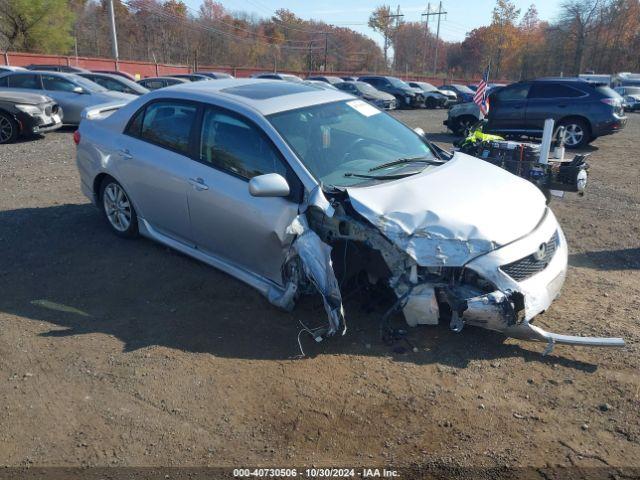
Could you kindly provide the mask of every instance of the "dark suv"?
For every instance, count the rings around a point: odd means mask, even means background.
[[[389,76],[363,76],[357,80],[368,83],[378,90],[388,93],[396,97],[397,103],[397,108],[417,108],[424,107],[425,99],[422,93],[417,89],[410,86],[405,82],[398,78]]]
[[[614,133],[624,128],[626,121],[620,96],[605,84],[593,83],[579,78],[544,78],[531,81],[519,82],[500,89],[490,95],[490,107],[486,131],[493,133],[523,135],[538,137],[542,135],[545,119],[553,118],[558,126],[566,126],[566,147],[571,148],[581,148],[598,137]]]

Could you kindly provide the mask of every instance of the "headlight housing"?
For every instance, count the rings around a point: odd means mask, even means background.
[[[38,106],[34,105],[16,104],[15,107],[19,110],[29,115],[34,116],[41,115],[44,113],[43,112]]]

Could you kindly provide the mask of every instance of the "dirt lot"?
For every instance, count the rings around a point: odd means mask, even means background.
[[[94,207],[80,193],[70,131],[53,133],[43,139],[0,147],[0,466],[76,465],[89,466],[235,466],[350,465],[437,466],[453,471],[462,466],[640,467],[640,165],[639,161],[640,115],[632,115],[624,133],[597,140],[591,150],[591,181],[586,197],[571,196],[552,205],[568,237],[571,252],[568,278],[562,296],[538,322],[556,332],[625,337],[629,346],[615,351],[558,346],[548,358],[540,355],[544,345],[505,340],[500,335],[468,327],[460,334],[451,333],[446,326],[413,329],[408,338],[417,349],[385,346],[377,337],[381,310],[369,312],[358,298],[347,299],[348,335],[318,344],[303,336],[306,358],[298,358],[298,318],[311,325],[324,323],[324,313],[317,299],[304,300],[291,315],[277,310],[252,289],[222,273],[147,240],[124,241],[112,235]],[[442,128],[443,111],[399,112],[406,122],[424,128],[436,142],[449,145],[452,139]]]

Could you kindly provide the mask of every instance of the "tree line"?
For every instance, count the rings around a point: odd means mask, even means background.
[[[171,64],[240,66],[297,71],[314,70],[393,72],[405,74],[476,78],[490,65],[492,78],[514,80],[549,75],[570,75],[592,70],[598,73],[640,70],[640,0],[564,0],[554,21],[541,21],[534,5],[522,13],[511,0],[497,0],[488,25],[471,30],[462,42],[449,42],[436,38],[435,32],[426,23],[403,21],[387,4],[375,8],[369,19],[369,26],[384,37],[383,45],[351,29],[332,25],[320,20],[305,20],[284,8],[264,17],[240,11],[231,11],[215,0],[202,0],[200,8],[190,8],[183,0],[114,0],[120,58]],[[110,57],[112,53],[107,0],[0,0],[0,46],[4,50],[100,57]]]
[[[436,71],[454,77],[479,77],[490,64],[491,78],[517,80],[552,75],[574,75],[592,71],[596,73],[613,73],[625,71],[640,72],[640,2],[636,0],[566,0],[560,4],[557,18],[553,21],[541,21],[534,3],[523,14],[511,0],[497,0],[489,25],[477,28],[467,33],[462,42],[437,41],[435,34],[421,22],[399,22],[386,25],[380,19],[389,18],[389,6],[378,7],[370,19],[370,26],[384,34],[386,30],[394,50],[395,70],[413,72],[433,72],[433,58],[436,42],[440,51]]]

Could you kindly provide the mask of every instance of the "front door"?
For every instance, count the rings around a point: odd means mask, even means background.
[[[278,173],[291,180],[291,175],[285,161],[263,131],[247,119],[230,112],[212,107],[206,107],[203,114],[199,154],[200,162],[193,162],[189,183],[188,197],[193,237],[197,247],[205,252],[222,258],[244,269],[258,274],[279,284],[283,283],[281,271],[290,247],[284,231],[298,213],[298,203],[292,198],[278,197],[274,198],[254,197],[249,193],[248,182],[254,176],[269,173]]]
[[[488,117],[488,131],[495,132],[519,132],[526,129],[525,120],[527,97],[530,88],[530,84],[526,83],[519,83],[501,89],[491,96],[489,101],[490,107]]]

